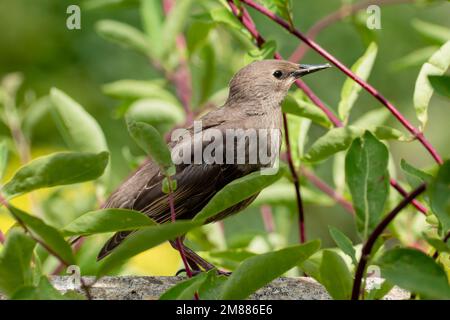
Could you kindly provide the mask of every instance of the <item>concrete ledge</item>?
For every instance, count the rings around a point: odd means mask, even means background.
[[[150,277],[124,276],[122,277],[105,277],[101,279],[93,285],[90,291],[93,298],[100,300],[153,300],[158,299],[161,294],[180,281],[185,277]],[[331,298],[323,287],[312,278],[301,277],[297,278],[278,278],[268,285],[262,288],[249,298],[253,300],[327,300]],[[55,276],[50,279],[55,287],[62,292],[73,289],[73,278],[65,276]],[[384,298],[390,300],[409,299],[409,293],[396,287]],[[368,281],[368,288],[373,287],[375,283],[380,283],[381,279],[371,278]],[[83,277],[87,285],[92,284],[94,277]]]

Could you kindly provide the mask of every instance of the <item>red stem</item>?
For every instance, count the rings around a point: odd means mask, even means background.
[[[337,192],[312,172],[306,168],[302,166],[301,171],[302,175],[306,177],[309,181],[326,194],[331,198],[341,205],[345,210],[352,214],[354,214],[354,209],[351,203],[345,199],[342,195]]]
[[[184,250],[182,241],[180,237],[177,237],[176,240],[177,248],[179,252],[187,274],[188,278],[192,278],[193,275],[186,257]],[[169,188],[168,198],[171,216],[171,221],[174,222],[176,221],[176,214],[174,204],[172,185],[172,181],[170,177],[168,175],[167,177]],[[197,300],[199,299],[198,294],[199,293],[195,293],[194,297],[196,301]]]
[[[427,185],[422,184],[405,198],[383,219],[376,227],[372,232],[364,245],[362,249],[361,256],[355,273],[355,277],[352,290],[352,300],[358,300],[360,295],[361,285],[362,280],[364,276],[365,269],[370,257],[371,252],[375,243],[378,238],[389,224],[397,215],[402,209],[412,202],[412,200],[425,191]]]
[[[382,95],[372,86],[360,78],[336,58],[325,50],[319,45],[307,37],[297,29],[291,27],[289,23],[272,12],[263,6],[251,0],[240,0],[244,3],[255,9],[284,28],[289,32],[301,40],[338,68],[345,74],[357,83],[374,97],[390,111],[397,119],[428,151],[438,164],[442,164],[443,160],[437,152],[426,139],[423,134],[416,128]]]
[[[289,167],[292,176],[294,187],[295,185],[297,207],[299,216],[298,217],[299,220],[298,223],[300,243],[304,243],[306,241],[305,228],[305,222],[304,209],[301,195],[300,188],[299,178],[293,162],[292,156],[292,152],[290,143],[287,116],[284,112],[283,115],[283,121],[285,132],[285,139],[287,159]]]
[[[0,229],[0,244],[4,244],[5,241],[5,237],[2,231]]]

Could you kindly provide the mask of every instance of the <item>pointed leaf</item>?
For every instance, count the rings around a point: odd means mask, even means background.
[[[181,282],[172,287],[160,296],[159,300],[192,300],[195,294],[210,275],[217,272],[214,268],[208,272],[203,272],[191,278]]]
[[[96,179],[102,175],[107,165],[109,156],[108,152],[102,152],[98,154],[86,153],[56,153],[51,155],[38,158],[32,161],[18,170],[13,177],[4,187],[2,191],[9,197],[13,197],[41,188],[78,183]]]
[[[101,128],[95,119],[95,118],[85,111],[83,107],[70,97],[63,92],[55,88],[52,88],[50,94],[53,105],[54,114],[57,120],[57,124],[67,144],[75,151],[97,153],[101,151],[108,151],[108,148],[105,137]]]
[[[153,0],[140,0],[140,10],[141,18],[143,25],[145,31],[148,38],[149,45],[148,47],[153,57],[161,57],[161,47],[160,45],[163,41],[163,23],[164,17],[162,7],[162,2]]]
[[[45,243],[53,252],[50,252],[51,254],[56,253],[67,265],[76,264],[74,256],[70,245],[66,242],[61,234],[58,230],[47,224],[40,219],[36,217],[32,216],[17,208],[10,206],[9,209],[12,215],[18,220],[25,224],[29,230]]]
[[[345,122],[347,122],[349,117],[350,111],[357,99],[362,87],[353,80],[349,78],[347,78],[344,83],[341,93],[341,99],[338,107],[340,118]],[[378,49],[376,43],[371,43],[364,54],[351,68],[353,72],[363,80],[366,81],[370,75],[377,53]]]
[[[320,272],[321,284],[325,287],[332,298],[336,300],[348,300],[351,296],[353,278],[345,262],[336,252],[328,250],[323,251],[321,266],[320,264]]]
[[[143,228],[135,232],[124,240],[119,246],[112,251],[110,255],[105,258],[98,271],[97,277],[104,275],[109,271],[122,263],[126,260],[142,252],[158,245],[166,241],[171,240],[186,233],[190,230],[201,225],[201,223],[188,221],[177,221],[161,225],[157,225]]]
[[[416,111],[417,117],[421,123],[421,129],[425,128],[428,118],[428,106],[433,93],[433,89],[429,83],[428,76],[433,75],[444,75],[450,64],[450,41],[447,41],[440,49],[434,53],[428,61],[422,66],[415,84],[414,97],[414,106]]]
[[[431,184],[428,192],[430,199],[431,208],[434,214],[437,216],[442,227],[443,234],[446,234],[450,229],[450,160],[446,160],[444,164],[440,166],[437,176]]]
[[[128,119],[127,123],[129,132],[132,137],[136,142],[147,154],[151,156],[154,161],[166,172],[171,171],[173,175],[174,171],[172,162],[171,155],[166,143],[159,133],[155,128],[148,124],[141,122],[136,122],[130,119]]]
[[[377,262],[381,269],[381,275],[388,281],[400,287],[417,293],[428,299],[450,299],[450,288],[447,277],[443,268],[430,257],[420,251],[412,249],[400,248],[387,251],[383,255]]]
[[[32,284],[32,277],[31,260],[34,248],[36,244],[35,241],[25,234],[19,229],[12,229],[8,234],[7,238],[0,256],[0,292],[10,297],[11,297],[16,290],[20,287]]]
[[[228,184],[217,193],[199,213],[195,216],[194,220],[199,221],[205,221],[224,210],[256,194],[282,177],[286,172],[286,168],[281,166],[276,174],[264,175],[258,171],[251,173]]]
[[[356,258],[356,252],[351,241],[346,235],[336,228],[331,226],[329,226],[329,230],[330,234],[334,241],[341,250],[352,259],[353,264],[356,266],[358,262]]]
[[[316,240],[304,244],[289,247],[276,251],[255,256],[245,260],[232,274],[224,285],[222,295],[222,299],[245,299],[257,290],[283,274],[292,268],[301,263],[305,260],[320,248],[320,241]]]
[[[431,85],[436,92],[448,98],[450,98],[450,76],[442,75],[444,76],[438,76],[432,75],[427,77]]]
[[[373,230],[380,220],[382,216],[389,189],[389,173],[387,169],[389,156],[386,146],[375,138],[368,130],[363,137],[355,139],[347,154],[345,165],[346,181],[351,193],[356,214],[356,222],[358,231],[363,239],[367,239],[369,233]]]
[[[330,121],[324,112],[311,103],[303,100],[296,94],[289,94],[285,99],[282,105],[282,111],[288,113],[302,117],[311,119],[314,122],[326,128],[333,127]]]
[[[139,30],[132,26],[124,23],[112,20],[100,20],[95,26],[96,32],[105,39],[118,44],[123,47],[132,49],[147,56],[151,54],[152,50],[150,43],[145,34],[144,34]]]
[[[124,209],[104,209],[96,211],[92,211],[84,214],[73,221],[62,230],[65,235],[87,235],[100,233],[124,231],[127,230],[133,230],[154,225],[156,224],[147,216],[141,212]]]

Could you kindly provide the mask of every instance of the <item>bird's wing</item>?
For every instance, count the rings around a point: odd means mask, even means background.
[[[174,204],[176,216],[176,219],[192,219],[224,185],[246,174],[237,165],[201,164],[186,165],[174,175],[172,179],[177,181],[177,188],[173,193]],[[160,224],[171,220],[171,215],[169,206],[168,195],[162,191],[162,175],[157,175],[145,186],[134,200],[131,209],[143,212]],[[106,256],[129,235],[132,231],[123,231],[115,234],[104,246],[101,250],[97,258],[99,260]]]

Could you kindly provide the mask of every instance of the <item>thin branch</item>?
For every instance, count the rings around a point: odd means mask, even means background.
[[[355,277],[352,290],[352,300],[358,300],[359,296],[360,296],[361,284],[365,272],[366,266],[370,258],[371,252],[376,241],[382,233],[392,220],[396,217],[399,212],[412,202],[412,200],[418,196],[426,190],[426,185],[422,184],[405,198],[386,216],[383,219],[376,227],[372,232],[364,245],[362,249],[361,256],[355,273]]]
[[[306,241],[305,228],[305,222],[303,202],[301,197],[300,184],[299,177],[295,168],[292,157],[292,153],[289,136],[289,131],[287,117],[286,113],[283,113],[283,123],[285,131],[285,139],[288,163],[296,193],[296,201],[298,212],[298,224],[300,240],[300,243],[304,243]]]
[[[300,169],[303,176],[304,176],[314,185],[320,190],[322,191],[339,204],[348,212],[354,215],[354,209],[351,203],[344,198],[341,194],[336,191],[325,182],[308,169],[302,166]]]
[[[309,39],[314,40],[321,31],[329,26],[346,18],[349,16],[353,15],[371,5],[383,5],[405,3],[412,2],[412,0],[369,0],[351,4],[344,4],[337,10],[324,17],[316,22],[305,34]],[[299,62],[303,57],[309,48],[302,42],[293,53],[289,58],[290,61],[295,62]]]
[[[341,62],[315,42],[307,37],[297,29],[291,27],[289,23],[263,6],[251,0],[242,0],[240,1],[255,9],[284,28],[292,34],[301,40],[327,60],[333,64],[345,74],[357,83],[370,94],[388,109],[397,119],[428,151],[438,164],[442,164],[443,160],[435,149],[427,140],[424,136],[423,133],[416,128],[396,109],[394,105],[390,102],[372,86],[363,80],[354,73]]]
[[[183,246],[182,241],[180,237],[177,237],[176,240],[177,249],[179,252],[187,274],[188,278],[192,278],[193,275],[186,257]],[[172,185],[172,181],[169,175],[166,176],[169,188],[168,198],[171,216],[171,221],[174,222],[176,221],[176,214],[174,205],[173,192]],[[194,297],[197,301],[199,298],[197,293],[195,293]]]
[[[4,244],[5,241],[5,237],[2,231],[0,229],[0,244]]]

